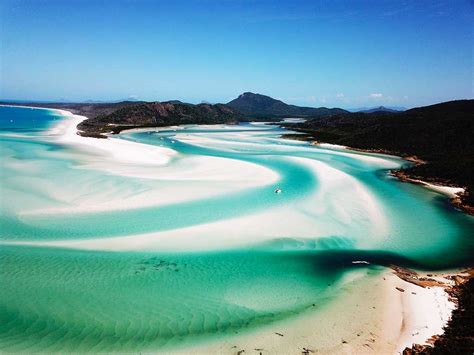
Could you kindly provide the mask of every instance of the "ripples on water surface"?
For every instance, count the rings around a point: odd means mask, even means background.
[[[172,348],[243,332],[322,307],[338,295],[344,275],[357,268],[365,268],[368,274],[377,274],[379,267],[351,263],[355,260],[365,260],[377,265],[397,264],[423,269],[442,269],[461,265],[472,258],[474,219],[452,209],[444,197],[417,186],[400,183],[385,173],[404,164],[400,159],[325,149],[279,138],[284,131],[276,126],[245,124],[237,126],[197,126],[148,132],[127,133],[120,136],[121,143],[140,142],[135,164],[88,145],[70,144],[47,131],[61,118],[52,111],[0,107],[1,191],[1,248],[0,348],[6,351],[141,351]]]

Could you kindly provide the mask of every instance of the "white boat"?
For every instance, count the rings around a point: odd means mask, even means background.
[[[274,190],[275,194],[276,192],[277,194],[282,192],[283,191],[279,188],[278,188]]]

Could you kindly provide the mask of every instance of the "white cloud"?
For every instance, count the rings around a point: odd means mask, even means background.
[[[337,96],[335,97],[339,98],[343,98],[346,96],[342,93],[339,93],[335,95]]]
[[[373,93],[369,95],[369,98],[374,99],[378,99],[383,97],[383,94],[379,93]]]

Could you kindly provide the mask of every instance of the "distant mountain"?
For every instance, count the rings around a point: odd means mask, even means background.
[[[90,99],[88,100],[86,100],[82,103],[88,104],[103,103],[105,103],[105,101],[100,100],[96,100]]]
[[[361,112],[367,113],[382,112],[399,112],[403,110],[399,110],[382,106],[378,106],[380,107],[377,107],[369,109],[358,111]]]
[[[348,111],[353,112],[363,112],[367,113],[380,112],[397,112],[406,111],[406,108],[402,107],[394,106],[381,106],[377,107],[363,107],[352,109],[348,109]]]
[[[111,132],[117,133],[124,129],[146,127],[156,127],[187,124],[234,124],[239,122],[242,118],[241,114],[236,110],[223,104],[200,104],[196,105],[184,103],[176,100],[165,102],[144,102],[132,105],[128,104],[124,105],[114,111],[92,117],[80,123],[78,128],[82,136],[103,137],[103,133]]]
[[[323,107],[318,108],[308,107],[303,107],[287,104],[279,100],[274,99],[268,96],[249,92],[245,92],[235,99],[226,104],[239,111],[246,116],[255,117],[320,117],[338,114],[347,113],[348,111],[342,109],[336,108],[331,109]]]

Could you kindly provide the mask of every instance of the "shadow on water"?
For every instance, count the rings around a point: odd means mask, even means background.
[[[425,258],[412,258],[393,252],[381,250],[363,250],[355,248],[351,249],[331,249],[309,250],[293,250],[289,249],[285,250],[274,250],[268,252],[280,253],[285,257],[310,260],[316,270],[329,270],[334,271],[338,270],[343,272],[355,269],[378,267],[389,267],[393,265],[424,271],[437,271],[474,265],[472,254],[459,255],[456,259],[445,258],[443,253],[428,256]],[[268,244],[255,247],[263,252],[270,247]]]

